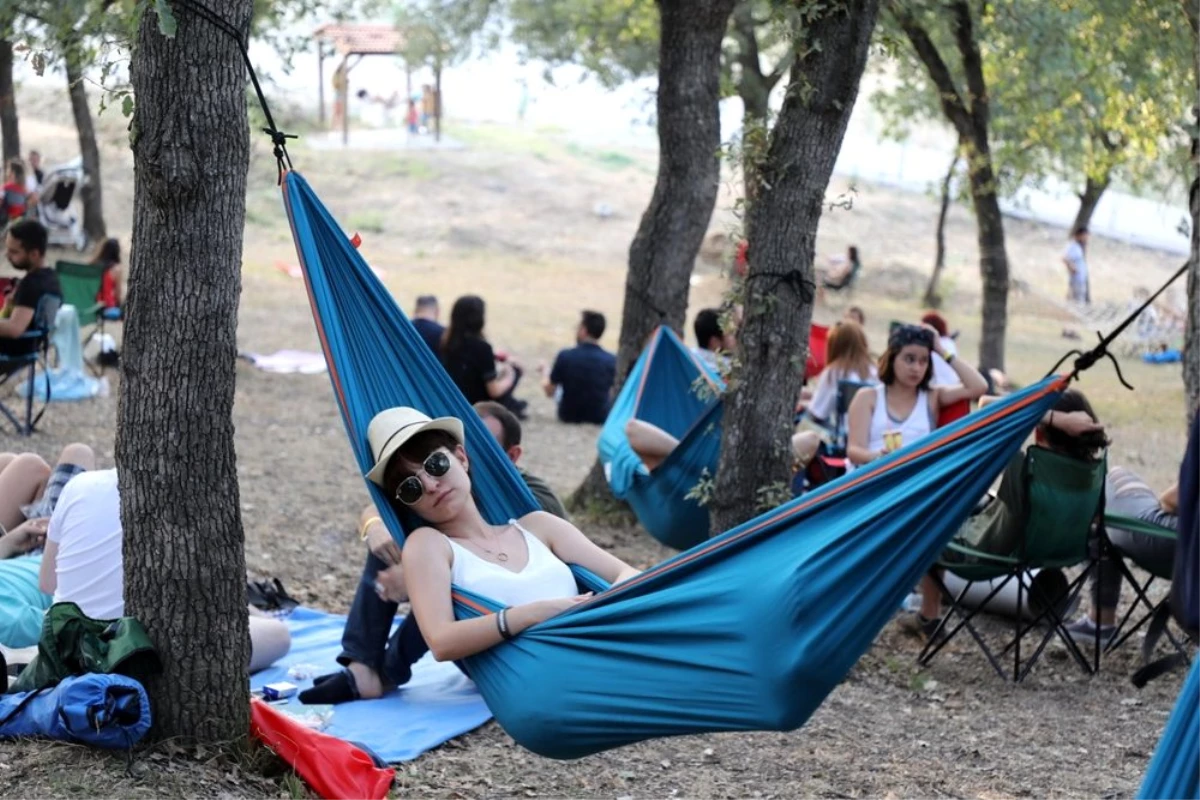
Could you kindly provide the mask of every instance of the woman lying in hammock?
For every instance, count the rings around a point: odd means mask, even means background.
[[[614,585],[638,574],[637,570],[596,546],[572,524],[540,510],[500,525],[489,524],[479,512],[471,492],[470,465],[461,421],[452,417],[432,419],[412,408],[396,408],[379,413],[371,422],[367,434],[376,463],[367,477],[382,488],[399,513],[416,514],[427,524],[410,532],[404,547],[404,576],[415,617],[429,647],[438,661],[455,660],[477,654],[589,598],[591,593],[580,595],[568,563],[580,565]],[[451,584],[506,605],[499,613],[456,622],[451,599]]]

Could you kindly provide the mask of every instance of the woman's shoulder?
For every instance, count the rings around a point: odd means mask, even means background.
[[[556,532],[560,532],[566,528],[575,529],[570,523],[543,510],[538,510],[526,514],[515,521],[518,526],[533,535],[545,542],[554,536]]]
[[[439,554],[445,554],[448,558],[452,553],[449,538],[433,527],[425,526],[416,529],[407,535],[404,547],[404,554],[419,558],[435,557]]]

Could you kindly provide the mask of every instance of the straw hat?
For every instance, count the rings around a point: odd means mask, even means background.
[[[442,417],[434,419],[411,407],[396,407],[379,412],[371,421],[368,428],[368,440],[376,463],[365,477],[382,488],[387,464],[393,455],[412,437],[424,431],[440,430],[450,434],[460,443],[464,443],[464,431],[462,422],[456,417]]]

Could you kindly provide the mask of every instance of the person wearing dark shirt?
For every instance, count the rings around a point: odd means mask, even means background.
[[[523,419],[527,403],[514,397],[513,392],[523,373],[519,362],[510,355],[500,359],[483,335],[485,320],[485,304],[482,298],[471,294],[457,299],[451,311],[450,324],[445,334],[441,351],[441,360],[447,372],[470,404],[494,399],[499,402]]]
[[[343,652],[336,658],[344,670],[315,678],[313,687],[299,694],[300,702],[310,704],[335,703],[380,697],[389,687],[403,685],[410,679],[412,666],[428,649],[413,615],[409,615],[393,635],[391,630],[399,603],[407,601],[402,569],[402,551],[382,521],[375,506],[369,503],[360,516],[360,536],[368,546],[367,560],[348,617],[342,640]],[[474,409],[513,464],[517,465],[522,454],[520,422],[513,413],[498,402],[486,401],[475,404]],[[518,471],[542,509],[565,520],[567,515],[562,503],[545,481],[526,472],[518,466]]]
[[[446,328],[438,322],[439,306],[436,296],[432,295],[422,295],[417,297],[412,322],[414,326],[432,352],[436,355],[440,354],[442,337]]]
[[[564,423],[604,423],[610,407],[610,394],[615,377],[616,358],[597,344],[606,327],[605,316],[599,312],[584,310],[576,335],[577,347],[560,351],[548,376],[544,376],[543,388],[547,396],[558,397],[558,418]]]
[[[24,274],[0,311],[0,355],[22,355],[30,352],[31,345],[26,341],[18,341],[33,322],[40,300],[47,295],[62,295],[57,274],[44,264],[48,235],[44,226],[33,220],[23,220],[10,225],[6,237],[6,254],[11,264]]]

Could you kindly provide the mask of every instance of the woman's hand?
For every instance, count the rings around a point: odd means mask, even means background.
[[[933,346],[933,351],[944,359],[946,356],[946,351],[942,345],[941,341],[941,337],[937,329],[928,323],[921,323],[920,327],[930,332],[932,336]]]
[[[509,612],[510,620],[515,611],[521,624],[516,632],[540,623],[592,598],[594,593],[589,592],[579,595],[568,597],[547,599],[522,605]]]
[[[376,591],[383,600],[396,603],[405,602],[409,599],[402,566],[396,565],[380,571],[376,575]]]
[[[1061,412],[1053,411],[1050,418],[1050,426],[1060,430],[1071,436],[1077,436],[1096,431],[1104,431],[1104,426],[1092,419],[1086,411]]]
[[[390,567],[396,566],[401,563],[401,551],[400,547],[386,527],[382,522],[377,521],[372,523],[368,528],[366,535],[366,541],[370,552]]]

